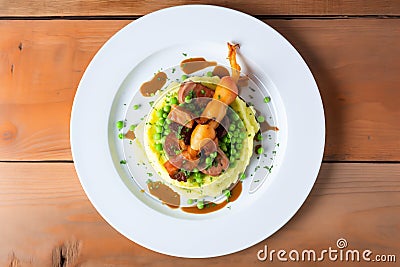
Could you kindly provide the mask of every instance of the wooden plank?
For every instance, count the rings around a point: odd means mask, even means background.
[[[327,125],[327,141],[325,155],[325,160],[367,160],[400,161],[400,125],[398,121],[400,110],[397,101],[400,97],[400,75],[400,20],[389,19],[311,20],[270,20],[266,21],[283,34],[297,48],[312,70],[320,89],[325,106]],[[129,22],[125,21],[7,21],[0,21],[0,36],[7,36],[0,40],[0,86],[0,160],[71,160],[69,148],[69,113],[77,85],[85,68],[95,53],[110,36]]]
[[[23,266],[58,266],[60,255],[64,253],[64,260],[72,264],[67,266],[159,266],[162,262],[162,266],[242,266],[258,262],[256,253],[267,245],[271,249],[299,250],[312,249],[319,251],[330,248],[336,249],[336,239],[345,238],[348,243],[348,249],[370,249],[375,254],[396,254],[399,258],[400,245],[398,241],[400,237],[400,164],[371,164],[327,163],[323,165],[316,183],[310,195],[303,206],[288,224],[271,237],[248,249],[232,255],[218,258],[197,260],[181,259],[162,255],[145,249],[123,237],[108,225],[98,214],[85,196],[71,163],[0,163],[0,266],[11,266],[11,262],[18,263]],[[344,266],[340,261],[333,262],[326,259],[320,265],[325,266]],[[363,262],[348,262],[345,266],[365,266]],[[267,261],[268,266],[282,266],[276,259],[272,262]],[[298,266],[311,266],[309,261],[294,264]],[[367,266],[382,266],[371,263]]]
[[[136,0],[124,1],[79,0],[52,1],[46,0],[26,2],[22,0],[14,1],[0,1],[0,16],[118,16],[116,15],[134,16],[143,15],[160,9],[177,5],[188,4],[208,4],[222,6],[239,10],[254,15],[400,15],[400,3],[395,0],[384,0],[380,1],[366,0],[362,1],[346,0],[329,1],[329,0],[318,1],[296,0],[270,1],[260,1],[256,0],[242,1],[234,1],[212,0],[200,1],[196,0],[154,1],[146,1],[146,5],[141,1]]]
[[[400,96],[400,24],[400,20],[393,20],[367,20],[301,21],[268,21],[268,23],[288,39],[302,55],[312,71],[319,87],[324,104],[327,134],[324,160],[368,160],[383,161],[400,160],[400,106],[396,103]]]
[[[70,113],[74,96],[80,79],[86,67],[96,52],[110,36],[128,23],[127,21],[0,21],[0,36],[6,37],[0,40],[0,88],[0,159],[5,160],[70,160],[71,156],[69,140],[69,127]]]

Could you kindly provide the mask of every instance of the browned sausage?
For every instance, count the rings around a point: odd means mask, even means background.
[[[215,167],[213,163],[213,165],[207,169],[201,169],[201,172],[211,176],[217,176],[219,175],[229,167],[229,160],[225,154],[222,150],[218,148],[217,151],[217,156],[215,159],[215,160],[217,163]]]
[[[176,156],[177,153],[180,153],[181,147],[180,149],[179,141],[176,135],[176,133],[172,132],[166,136],[164,145],[164,149],[166,153],[169,157]]]
[[[171,111],[168,115],[168,119],[169,119],[174,122],[175,122],[188,128],[192,128],[193,127],[194,119],[196,116],[192,113],[184,108],[180,106],[178,106],[171,110]]]
[[[191,82],[193,81],[189,81],[182,84],[178,92],[178,99],[180,103],[184,103],[185,101],[185,97],[188,96],[191,91],[193,91],[193,98],[203,97],[208,98],[212,98],[214,95],[214,90],[211,89],[199,83]]]
[[[200,159],[191,159],[191,157],[187,151],[183,151],[183,152],[177,155],[170,157],[169,162],[173,165],[177,167],[178,169],[182,169],[187,171],[191,171],[198,166],[199,160]]]

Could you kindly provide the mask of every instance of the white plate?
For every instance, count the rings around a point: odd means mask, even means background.
[[[152,250],[173,256],[200,258],[230,254],[252,246],[273,234],[293,216],[307,197],[317,177],[324,149],[325,127],[323,107],[317,86],[309,69],[299,54],[280,34],[264,23],[244,13],[220,7],[201,5],[191,5],[170,8],[151,13],[129,24],[112,37],[96,54],[83,76],[75,97],[71,118],[71,145],[75,166],[82,185],[91,202],[108,223],[129,239]],[[183,58],[181,54],[186,53],[192,56],[202,56],[226,65],[226,41],[241,44],[239,63],[244,65],[244,71],[255,75],[266,88],[266,92],[272,99],[270,107],[274,120],[280,129],[277,139],[279,150],[274,161],[274,167],[266,182],[255,192],[251,194],[245,189],[240,198],[221,211],[204,215],[190,214],[168,208],[142,193],[139,186],[133,181],[127,166],[119,163],[124,144],[116,138],[115,122],[126,115],[139,84],[151,78],[152,74],[162,67],[166,69],[179,63]]]

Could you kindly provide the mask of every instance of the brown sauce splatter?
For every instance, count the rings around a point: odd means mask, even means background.
[[[270,130],[275,131],[279,131],[279,128],[278,127],[269,125],[270,124],[266,121],[265,121],[261,123],[260,124],[260,130],[261,132],[265,132]]]
[[[140,88],[140,91],[142,95],[147,97],[153,95],[165,85],[167,79],[167,75],[163,72],[157,72],[151,80],[142,84]]]
[[[238,182],[233,188],[231,191],[231,195],[229,199],[229,202],[225,201],[222,202],[217,204],[212,202],[204,203],[204,208],[202,209],[198,209],[197,206],[186,207],[182,207],[181,210],[188,213],[201,214],[205,214],[209,213],[214,212],[223,208],[229,203],[234,201],[238,199],[242,191],[242,182]]]
[[[180,66],[182,70],[185,74],[190,74],[205,68],[212,66],[216,66],[218,64],[214,61],[205,61],[207,60],[201,57],[200,57],[198,58],[191,58],[183,60],[180,64]]]
[[[180,195],[174,191],[168,186],[159,181],[155,181],[157,182],[148,182],[147,184],[150,194],[156,197],[163,202],[163,203],[172,208],[178,208],[180,205]]]
[[[266,120],[264,121],[258,124],[260,124],[260,131],[261,133],[264,132],[272,130],[273,131],[279,131],[279,128],[275,126],[271,126]],[[256,109],[256,112],[257,116],[262,114],[261,113],[260,111]]]
[[[240,87],[244,87],[248,86],[249,80],[248,76],[240,76],[239,81],[238,79],[237,86]]]
[[[129,130],[125,135],[125,138],[132,140],[136,139],[135,138],[135,134],[134,131]]]
[[[215,76],[217,76],[221,78],[226,76],[230,76],[230,74],[227,68],[226,68],[222,66],[216,66],[213,70],[212,74]]]

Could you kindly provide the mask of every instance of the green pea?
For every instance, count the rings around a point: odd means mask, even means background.
[[[156,125],[161,126],[163,126],[165,121],[165,119],[164,118],[160,118],[156,123]]]
[[[162,118],[167,118],[168,114],[167,113],[163,113]]]
[[[186,80],[188,77],[187,75],[182,75],[181,78],[182,81]]]
[[[233,135],[235,138],[239,137],[239,132],[235,131],[233,134]]]
[[[240,138],[243,139],[246,137],[246,134],[243,132],[242,131],[239,135]]]
[[[237,140],[235,137],[232,137],[231,140],[231,144],[235,144]]]
[[[194,173],[198,173],[200,171],[196,168],[195,168],[191,171]]]
[[[195,178],[197,183],[201,184],[203,181],[204,180],[200,177],[197,177]]]
[[[161,143],[157,143],[156,145],[155,143],[155,147],[157,151],[162,151],[163,149],[163,147]]]
[[[257,119],[257,121],[261,123],[265,121],[265,118],[262,116],[258,116]]]
[[[175,97],[171,98],[171,99],[170,103],[173,104],[178,104],[179,102],[177,98]]]
[[[271,100],[271,98],[269,97],[265,97],[264,100],[265,103],[269,103]]]
[[[197,208],[199,209],[203,209],[204,207],[204,201],[203,200],[199,200],[197,203]]]
[[[157,125],[156,128],[156,133],[162,133],[163,129],[163,127],[159,125]]]
[[[265,150],[261,147],[260,146],[257,150],[257,154],[262,154],[264,151]]]
[[[246,177],[245,173],[242,173],[240,176],[240,180],[244,180]]]
[[[185,98],[185,102],[188,103],[192,102],[191,101],[191,98],[188,94]]]
[[[153,136],[154,139],[156,140],[160,140],[161,138],[161,134],[159,133],[155,133]]]
[[[212,164],[212,160],[213,161],[211,157],[207,157],[205,161],[207,165],[208,165]]]
[[[194,174],[195,180],[197,178],[201,178],[202,176],[200,172],[195,172]]]
[[[165,105],[167,106],[164,106],[163,110],[167,113],[169,113],[171,109],[171,106],[169,105]]]
[[[138,110],[140,106],[139,104],[135,104],[133,107],[134,110]]]
[[[168,135],[170,133],[170,129],[168,128],[164,130],[164,135]]]
[[[164,143],[165,143],[166,137],[164,136],[161,138],[161,142]]]
[[[232,116],[233,120],[236,121],[240,119],[238,118],[240,118],[238,114],[234,113]]]
[[[231,151],[231,155],[236,155],[237,154],[237,150],[234,148],[232,148]]]
[[[217,156],[217,152],[216,151],[210,154],[211,159],[212,158],[216,158]]]
[[[137,126],[138,125],[131,125],[129,129],[132,131],[134,131]]]
[[[236,127],[234,124],[231,124],[229,128],[230,131],[234,131]]]
[[[220,147],[222,150],[222,151],[226,152],[227,151],[227,147],[226,144],[222,143],[221,142]]]
[[[213,73],[210,71],[209,70],[206,74],[206,76],[211,77],[213,76]]]
[[[192,199],[188,199],[187,202],[188,206],[189,205],[193,204],[194,200]]]
[[[158,109],[160,110],[156,110],[158,111],[156,113],[157,117],[162,117],[163,113],[164,113],[162,109]]]
[[[170,119],[166,118],[165,121],[166,124],[171,124],[172,121]]]
[[[236,148],[239,150],[241,150],[243,146],[242,147],[242,143],[241,145],[240,143],[236,145]]]
[[[244,128],[244,124],[240,121],[237,126],[239,129],[243,129]]]
[[[116,128],[117,126],[118,130],[121,130],[124,126],[124,122],[122,121],[117,121],[116,124]]]
[[[123,139],[124,137],[123,133],[119,133],[118,136],[119,139]]]
[[[229,138],[228,135],[226,135],[222,137],[222,142],[224,143],[228,143],[229,142]]]

